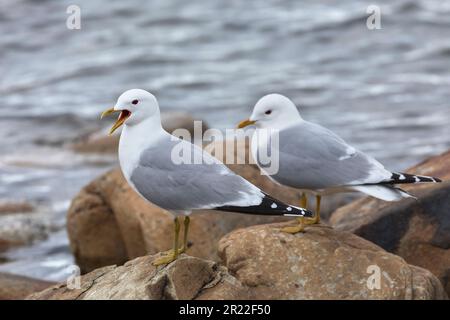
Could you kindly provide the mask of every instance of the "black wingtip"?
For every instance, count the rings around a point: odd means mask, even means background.
[[[289,209],[288,211],[289,213],[282,214],[285,216],[300,217],[306,217],[310,218],[314,217],[314,213],[304,208],[292,206],[288,206],[287,208],[293,208],[294,213],[290,213]],[[300,212],[300,213],[297,212],[301,211]]]
[[[442,182],[442,180],[438,178],[427,176],[415,175],[404,173],[400,173],[394,172],[389,180],[385,181],[384,181],[380,184],[405,184],[426,183],[438,183]]]
[[[233,212],[258,215],[283,216],[302,217],[313,217],[314,215],[312,212],[306,209],[290,205],[283,202],[274,198],[269,195],[264,193],[264,197],[259,205],[243,207],[233,206],[225,206],[216,208],[216,210],[226,211]]]

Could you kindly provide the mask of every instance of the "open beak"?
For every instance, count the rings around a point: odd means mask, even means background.
[[[121,126],[122,126],[124,122],[128,119],[131,114],[131,112],[127,110],[115,110],[114,108],[110,108],[110,109],[104,111],[101,115],[101,119],[104,117],[117,112],[120,112],[119,116],[117,120],[111,128],[109,134],[110,135],[117,129]]]
[[[246,126],[252,125],[256,123],[256,121],[252,121],[248,119],[243,121],[241,121],[238,125],[239,130],[241,128],[248,127]]]

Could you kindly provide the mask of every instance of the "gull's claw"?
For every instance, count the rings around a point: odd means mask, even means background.
[[[306,225],[311,225],[319,223],[316,216],[313,218],[309,218],[301,217],[297,218],[297,220],[298,224],[294,226],[290,226],[281,228],[281,231],[287,233],[294,234],[305,231],[304,229]]]
[[[177,254],[176,256],[173,252],[171,255],[164,255],[156,259],[152,262],[152,265],[156,266],[168,264],[176,260],[177,258]]]
[[[304,232],[305,223],[304,219],[306,219],[303,217],[301,217],[297,219],[298,224],[294,226],[290,226],[281,228],[281,231],[287,233],[291,234],[295,234],[300,232]]]
[[[174,250],[172,249],[165,251],[160,253],[161,256],[169,256],[174,254]],[[178,254],[184,253],[185,250],[184,249],[181,245],[178,250]]]
[[[173,249],[172,249],[160,253],[161,256],[155,259],[152,263],[155,266],[163,265],[164,264],[168,264],[176,260],[179,254],[186,252],[184,246],[183,246],[179,248],[177,253],[176,255]]]

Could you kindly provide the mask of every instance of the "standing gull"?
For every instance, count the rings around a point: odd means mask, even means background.
[[[307,200],[305,190],[316,195],[316,213],[313,219],[308,220],[308,224],[318,223],[320,219],[320,203],[322,195],[339,192],[358,191],[386,201],[396,201],[413,196],[393,185],[398,184],[426,182],[441,182],[441,180],[431,177],[391,172],[385,169],[380,162],[349,145],[342,139],[331,131],[319,125],[303,120],[293,102],[285,96],[277,94],[270,94],[263,97],[257,102],[249,119],[241,122],[237,127],[241,128],[254,124],[257,128],[252,137],[251,147],[253,156],[261,170],[264,171],[264,166],[258,161],[257,152],[258,148],[267,147],[269,139],[257,139],[264,135],[257,135],[258,130],[264,130],[271,129],[279,135],[279,147],[273,151],[278,152],[279,160],[279,171],[269,177],[278,183],[302,190],[301,207],[307,207]],[[285,232],[296,233],[303,229],[303,220],[298,226],[284,228]]]
[[[174,240],[173,249],[166,252],[152,263],[155,265],[167,264],[175,260],[181,252],[186,251],[190,212],[196,209],[210,209],[251,214],[305,217],[313,217],[312,213],[302,208],[291,206],[271,197],[243,178],[235,174],[216,158],[191,143],[172,136],[162,128],[161,123],[159,106],[155,97],[147,91],[139,89],[133,89],[125,92],[119,97],[115,106],[103,112],[102,117],[117,112],[121,113],[110,131],[111,135],[120,125],[124,125],[120,138],[119,149],[119,158],[121,170],[130,186],[146,200],[153,203],[170,212],[174,215]],[[191,159],[203,159],[201,164],[180,163],[178,159],[174,159],[174,150],[188,150],[192,155]],[[184,215],[184,240],[181,248],[179,247],[180,215]]]

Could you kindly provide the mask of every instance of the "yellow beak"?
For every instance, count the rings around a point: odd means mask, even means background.
[[[132,113],[127,110],[116,110],[113,108],[112,108],[105,110],[101,115],[101,119],[104,117],[117,112],[120,112],[120,114],[117,120],[111,128],[109,134],[110,135],[117,129],[121,126],[123,125],[123,124],[126,120],[131,114]]]
[[[102,120],[104,117],[116,112],[118,112],[118,110],[114,110],[114,108],[109,108],[111,109],[108,109],[103,112],[102,111],[101,118]]]
[[[248,119],[243,121],[242,121],[238,124],[238,128],[242,128],[246,127],[250,125],[252,125],[256,123],[256,121],[252,121]]]

